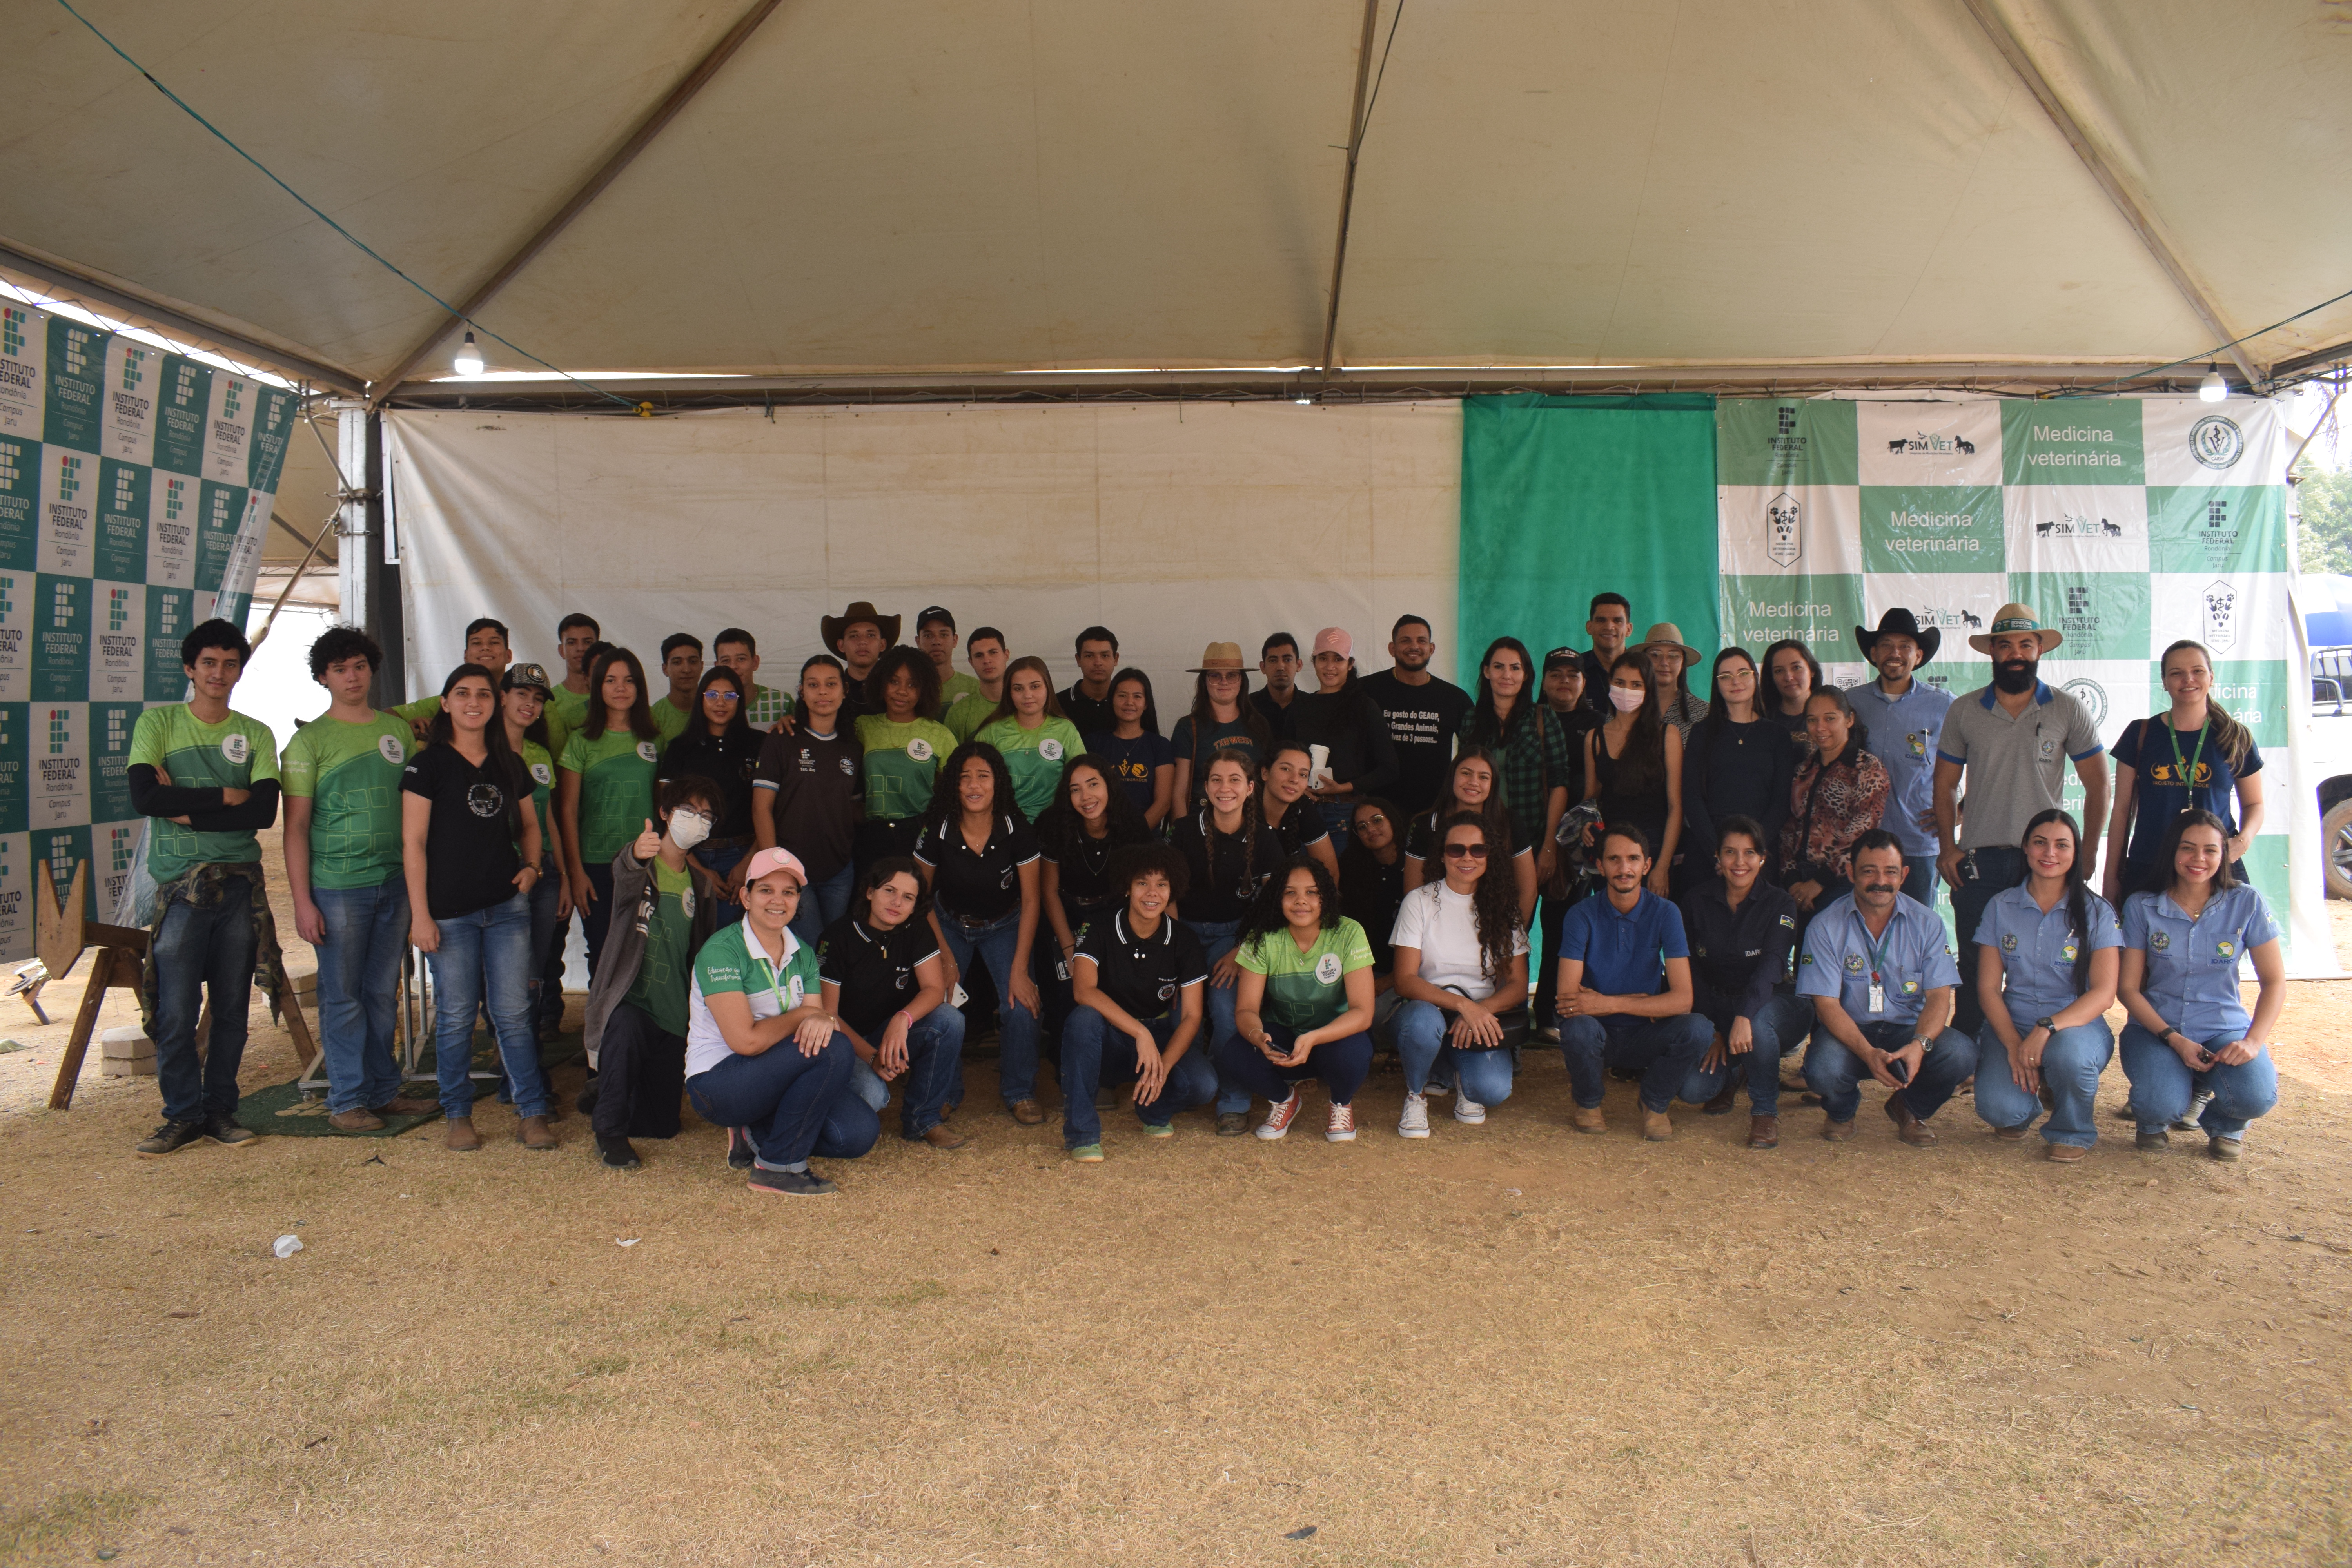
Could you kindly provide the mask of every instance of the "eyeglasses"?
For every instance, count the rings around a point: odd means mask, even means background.
[[[1385,825],[1388,820],[1383,814],[1374,812],[1364,816],[1358,819],[1360,826]]]
[[[1487,847],[1483,844],[1447,844],[1443,850],[1446,858],[1466,858],[1484,859],[1487,855]]]
[[[740,693],[718,688],[711,688],[705,690],[702,695],[703,700],[715,700],[730,703],[741,700]]]

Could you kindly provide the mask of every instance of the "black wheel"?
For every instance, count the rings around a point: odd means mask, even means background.
[[[2329,809],[2323,817],[2323,842],[2326,847],[2326,881],[2327,895],[2332,898],[2352,900],[2352,799],[2346,799]]]

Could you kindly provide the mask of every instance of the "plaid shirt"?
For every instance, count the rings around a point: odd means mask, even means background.
[[[793,711],[793,703],[787,693],[755,683],[747,721],[754,729],[764,731],[770,729],[778,719]]]
[[[1546,840],[1549,795],[1553,788],[1568,788],[1579,772],[1570,754],[1570,726],[1562,717],[1539,702],[1521,713],[1507,742],[1490,747],[1499,755],[1503,799],[1510,816],[1514,844],[1536,846],[1539,852]],[[1465,717],[1460,733],[1465,742],[1476,742],[1477,710],[1475,706]]]

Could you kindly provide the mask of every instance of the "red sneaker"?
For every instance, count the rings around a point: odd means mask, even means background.
[[[1256,1137],[1269,1141],[1282,1139],[1302,1109],[1302,1096],[1295,1088],[1287,1100],[1273,1106],[1265,1121],[1254,1130]]]

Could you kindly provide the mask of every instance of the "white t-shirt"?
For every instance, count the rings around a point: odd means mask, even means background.
[[[1434,986],[1454,989],[1473,1000],[1484,1000],[1496,990],[1496,982],[1482,973],[1482,955],[1472,897],[1453,892],[1442,880],[1425,883],[1405,896],[1394,924],[1391,945],[1420,950],[1420,977]],[[1515,956],[1528,952],[1524,931],[1514,928],[1512,952]]]

